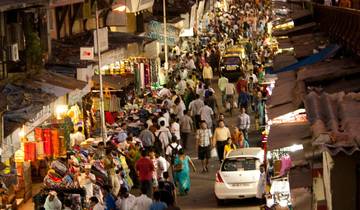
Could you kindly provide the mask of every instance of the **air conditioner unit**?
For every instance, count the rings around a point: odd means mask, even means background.
[[[18,44],[16,43],[11,45],[10,44],[9,55],[9,60],[16,62],[19,61],[19,55]]]

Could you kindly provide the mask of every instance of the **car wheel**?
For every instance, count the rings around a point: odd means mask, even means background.
[[[223,206],[225,204],[225,200],[216,198],[217,204],[219,206]]]

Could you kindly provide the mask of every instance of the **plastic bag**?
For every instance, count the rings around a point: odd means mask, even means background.
[[[231,108],[231,104],[228,102],[226,102],[226,109],[230,110],[229,109]]]
[[[233,106],[234,108],[238,108],[238,104],[235,102],[233,102]]]
[[[211,150],[211,154],[210,154],[212,158],[218,157],[218,156],[216,148],[214,148]]]

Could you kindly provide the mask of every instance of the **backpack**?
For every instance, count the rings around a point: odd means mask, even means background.
[[[159,138],[162,132],[161,130],[158,135],[155,136],[155,139],[153,147],[154,147],[155,152],[161,155],[163,154],[163,146],[161,141],[160,138]]]
[[[179,144],[176,144],[178,145],[174,148],[171,143],[170,145],[169,143],[169,147],[173,150],[172,151],[170,156],[172,165],[175,161],[175,159],[180,149],[179,148]]]

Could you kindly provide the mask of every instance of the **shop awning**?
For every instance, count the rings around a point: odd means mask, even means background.
[[[310,127],[308,123],[301,122],[299,123],[295,122],[297,123],[286,123],[271,125],[268,140],[267,146],[269,150],[279,149],[282,148],[291,146],[295,144],[302,144],[306,143],[311,135],[310,132]]]
[[[103,81],[104,88],[119,90],[129,86],[135,82],[135,78],[133,74],[129,74],[125,75],[105,75],[102,77]],[[99,82],[99,75],[94,75],[92,78],[92,79],[94,83],[94,87],[98,87],[100,83]]]
[[[297,26],[288,30],[280,30],[274,31],[273,36],[286,36],[297,35],[307,33],[311,31],[312,31],[313,28],[316,27],[317,24],[315,22],[312,22]]]
[[[303,166],[299,166],[291,168],[289,173],[289,177],[290,189],[293,189],[307,187],[311,187],[313,183],[312,175],[312,171],[309,165],[305,165]]]
[[[277,70],[276,71],[275,73],[285,72],[288,71],[292,71],[308,65],[310,65],[321,61],[325,59],[330,57],[340,49],[340,46],[336,44],[330,44],[330,45],[318,53],[308,57],[295,63],[281,68]]]
[[[285,54],[275,55],[273,62],[272,74],[280,73],[280,71],[279,70],[284,68],[285,67],[292,65],[297,63],[298,61],[293,55]]]
[[[303,92],[305,91],[302,82],[296,80],[296,72],[285,72],[277,75],[278,77],[275,84],[272,94],[269,98],[267,102],[267,113],[270,120],[280,116],[296,110],[301,107],[302,101]]]

